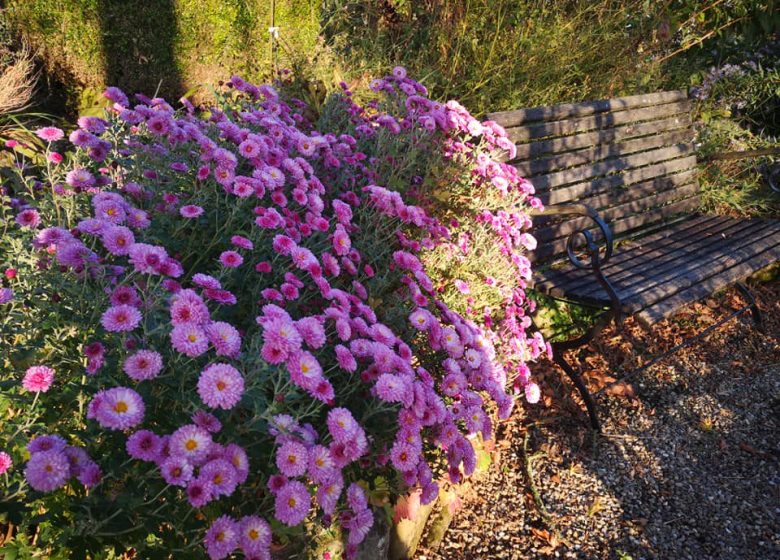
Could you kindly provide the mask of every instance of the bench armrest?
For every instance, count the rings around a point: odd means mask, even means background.
[[[590,231],[585,227],[580,228],[569,234],[566,247],[568,256],[571,263],[579,269],[597,269],[608,262],[614,251],[613,235],[609,226],[596,210],[585,204],[562,204],[547,207],[540,211],[531,211],[530,216],[577,215],[590,218],[600,230],[603,236],[605,244],[604,255],[601,256],[599,247]],[[586,248],[590,258],[589,262],[583,262],[575,253],[574,244],[578,237],[584,239]]]

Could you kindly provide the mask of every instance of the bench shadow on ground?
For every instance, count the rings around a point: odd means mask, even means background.
[[[602,396],[597,402],[605,420],[604,435],[592,440],[584,427],[572,424],[569,418],[531,430],[531,451],[544,453],[533,467],[542,500],[550,489],[546,506],[565,543],[560,550],[584,558],[768,558],[780,553],[780,526],[777,515],[780,449],[780,319],[776,287],[761,293],[767,322],[764,334],[754,330],[748,318],[726,326],[699,346],[666,360],[634,380],[635,397]],[[700,305],[661,327],[662,335],[630,329],[629,344],[641,344],[654,350],[679,343],[680,332],[708,323]],[[557,499],[556,484],[583,487],[577,499]],[[609,356],[611,344],[617,344],[614,331],[607,330],[596,344]],[[585,369],[610,367],[604,358],[589,362]],[[721,308],[711,315],[716,319],[727,312]]]

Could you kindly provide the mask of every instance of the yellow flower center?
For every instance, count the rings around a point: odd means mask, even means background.
[[[248,533],[248,537],[252,540],[257,540],[259,537],[259,533],[256,529],[252,528],[253,529],[250,529]]]
[[[114,406],[114,408],[115,412],[120,413],[124,413],[128,411],[128,407],[127,403],[123,401],[118,401]]]
[[[293,509],[296,505],[296,500],[294,497],[290,497],[287,502],[289,507]]]
[[[196,342],[197,341],[197,337],[196,334],[192,333],[190,333],[187,337],[188,341],[192,343]]]
[[[195,450],[198,446],[198,442],[194,439],[190,439],[185,443],[185,447],[188,451],[192,451]]]
[[[221,380],[216,383],[216,387],[218,391],[223,391],[227,386],[227,384],[223,381]]]

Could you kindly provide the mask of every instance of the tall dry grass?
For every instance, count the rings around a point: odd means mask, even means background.
[[[25,109],[30,105],[35,91],[38,75],[34,61],[34,54],[28,45],[24,45],[10,56],[10,61],[0,71],[0,114],[4,115]]]

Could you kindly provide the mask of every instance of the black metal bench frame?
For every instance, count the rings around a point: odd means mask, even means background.
[[[761,312],[750,292],[741,280],[751,265],[764,263],[780,254],[780,221],[746,225],[736,220],[724,229],[734,228],[738,245],[723,245],[718,254],[718,236],[707,237],[707,252],[721,260],[714,276],[674,270],[675,260],[688,249],[683,242],[672,242],[671,258],[658,247],[640,250],[638,256],[626,256],[623,261],[633,261],[631,265],[617,264],[617,276],[630,279],[629,306],[604,270],[615,252],[615,234],[601,213],[581,199],[597,201],[614,220],[625,237],[642,240],[642,234],[662,232],[670,215],[682,216],[698,207],[696,165],[691,139],[690,103],[685,92],[661,92],[654,94],[522,110],[488,115],[504,126],[519,148],[518,170],[544,191],[545,210],[535,213],[535,219],[545,220],[535,255],[537,261],[569,262],[569,271],[579,275],[569,287],[576,285],[587,297],[569,297],[563,288],[546,294],[559,300],[605,309],[579,337],[551,342],[555,363],[566,373],[584,400],[592,429],[601,431],[595,400],[578,371],[567,360],[564,352],[587,345],[611,322],[620,327],[625,317],[639,311],[645,313],[643,325],[665,317],[693,300],[689,288],[702,298],[721,288],[716,287],[703,296],[703,292],[726,281],[740,290],[748,303],[698,334],[622,376],[615,384],[651,367],[660,360],[708,335],[721,325],[750,311],[756,327],[762,328]],[[660,258],[667,271],[654,278],[650,272],[650,288],[643,287],[643,272],[632,268],[644,253]],[[741,251],[759,231],[763,242],[762,249]],[[597,299],[597,289],[581,290],[585,273],[603,291]],[[730,159],[768,155],[762,153],[722,154],[715,159]],[[779,191],[771,173],[761,170],[773,191]],[[668,290],[664,288],[663,277],[682,283]],[[743,253],[736,258],[722,252],[729,247]],[[713,224],[705,218],[690,229],[694,230]],[[730,274],[723,281],[712,282],[715,275],[726,272]],[[658,218],[642,219],[641,212],[652,214]],[[547,280],[547,288],[555,286],[555,280]],[[636,233],[648,222],[653,226]],[[640,186],[636,194],[629,187]],[[614,193],[621,185],[628,189]]]

